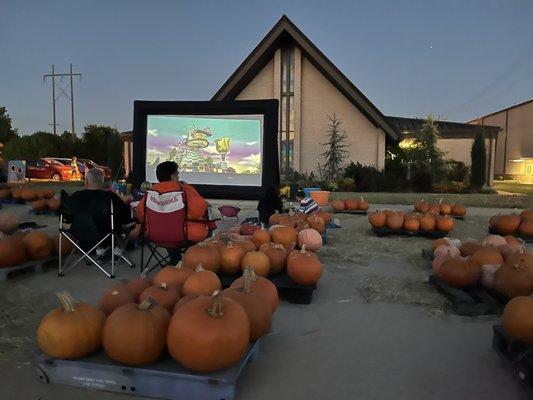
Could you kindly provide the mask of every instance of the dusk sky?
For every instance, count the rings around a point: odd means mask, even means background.
[[[430,113],[451,121],[464,121],[533,98],[533,1],[494,0],[346,1],[136,1],[128,0],[84,1],[0,0],[0,105],[5,105],[20,133],[30,133],[37,130],[51,130],[51,82],[42,82],[42,77],[55,63],[57,72],[67,72],[71,62],[84,79],[75,82],[76,124],[78,133],[86,123],[107,124],[126,131],[132,128],[133,101],[137,99],[156,100],[208,100],[224,82],[283,14],[287,15],[382,112],[389,115],[420,117]],[[70,129],[70,110],[68,100],[63,97],[58,103],[59,130]]]

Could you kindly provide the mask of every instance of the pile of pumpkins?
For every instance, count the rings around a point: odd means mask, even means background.
[[[533,294],[533,254],[526,249],[523,241],[512,236],[489,235],[480,242],[473,240],[467,240],[463,242],[446,238],[440,239],[434,242],[434,258],[432,266],[435,275],[445,283],[453,287],[462,288],[475,286],[479,284],[489,289],[493,289],[510,298],[521,296],[528,296]]]
[[[346,200],[336,199],[331,201],[330,204],[333,210],[338,212],[347,210],[348,211],[354,211],[358,210],[363,211],[367,211],[369,208],[369,204],[362,196],[359,200],[354,198],[344,199]]]
[[[51,237],[42,231],[34,230],[28,232],[18,231],[14,231],[18,225],[18,221],[15,216],[9,213],[0,213],[0,253],[0,268],[6,268],[21,265],[28,261],[47,259],[54,254],[58,254],[59,248],[59,236]],[[73,248],[72,244],[66,240],[62,240],[62,255],[70,254]]]
[[[454,228],[454,220],[448,216],[444,215],[436,215],[432,213],[419,214],[415,213],[405,213],[400,211],[386,210],[379,210],[370,214],[369,219],[371,226],[375,229],[387,228],[396,231],[403,230],[409,233],[428,232],[451,232]]]
[[[441,198],[438,204],[432,204],[428,202],[423,199],[421,199],[414,204],[414,211],[424,214],[429,213],[436,215],[450,215],[460,217],[464,217],[467,212],[466,208],[462,205],[456,204],[451,205],[443,202]]]
[[[50,189],[36,189],[20,187],[15,187],[13,188],[8,188],[0,189],[0,199],[7,199],[11,198],[25,202],[31,202],[35,200],[52,199],[54,196],[54,190]]]
[[[46,198],[34,200],[31,204],[32,207],[35,211],[40,212],[44,211],[49,210],[53,212],[57,212],[59,210],[60,206],[60,201],[57,197],[52,197],[47,199]]]
[[[491,217],[489,221],[489,226],[491,231],[502,235],[510,235],[517,234],[529,237],[533,237],[533,208],[528,210],[525,210],[518,214],[499,215]]]
[[[98,307],[77,301],[68,293],[57,293],[62,306],[49,312],[41,321],[37,331],[38,346],[45,353],[55,358],[70,359],[79,358],[103,348],[108,357],[117,362],[128,365],[142,365],[151,364],[162,358],[168,352],[171,357],[183,366],[194,372],[204,373],[227,369],[239,362],[245,354],[249,344],[265,335],[270,329],[273,315],[278,305],[278,295],[275,286],[267,279],[255,275],[252,268],[247,268],[244,276],[235,281],[230,288],[223,290],[212,284],[219,279],[213,272],[199,268],[195,271],[182,265],[173,269],[162,269],[152,280],[144,276],[110,287],[100,300]]]
[[[301,216],[279,214],[280,223],[272,226],[269,230],[263,229],[258,229],[249,237],[223,233],[214,238],[211,238],[190,247],[184,253],[182,262],[184,267],[192,270],[201,264],[202,268],[215,274],[220,273],[233,275],[242,273],[247,267],[251,267],[257,276],[265,277],[285,272],[298,285],[314,285],[319,281],[323,273],[323,266],[316,254],[321,248],[323,243],[321,235],[318,230],[311,228],[305,228],[298,231],[295,226],[304,223],[311,226],[315,223],[324,225],[323,219],[317,215],[309,217],[305,221]],[[319,221],[306,222],[313,217]],[[298,222],[295,218],[302,218]]]

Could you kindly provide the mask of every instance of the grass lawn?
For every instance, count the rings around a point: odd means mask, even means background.
[[[494,181],[494,188],[499,191],[502,191],[511,193],[522,194],[533,195],[533,184],[524,184],[515,182],[505,181]]]

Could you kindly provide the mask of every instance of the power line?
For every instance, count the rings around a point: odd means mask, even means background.
[[[52,65],[51,74],[47,74],[43,75],[43,82],[45,82],[46,78],[52,78],[52,99],[53,121],[51,125],[53,126],[53,133],[57,135],[57,126],[59,125],[56,121],[56,101],[63,95],[70,100],[71,106],[71,123],[72,129],[71,131],[73,139],[75,136],[75,129],[74,106],[74,97],[73,80],[74,76],[78,76],[81,81],[82,73],[74,73],[72,64],[70,64],[70,68],[69,73],[57,74],[55,72],[55,67],[56,66]],[[64,77],[67,76],[70,78],[69,84],[70,90],[70,94],[67,93],[67,89],[60,86],[56,81],[55,77]],[[56,88],[61,92],[56,97]]]

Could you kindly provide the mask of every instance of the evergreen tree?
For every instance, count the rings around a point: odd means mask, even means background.
[[[416,166],[423,169],[427,168],[434,178],[438,179],[443,176],[444,160],[443,161],[444,154],[437,146],[438,139],[440,138],[437,123],[430,113],[425,120],[421,130],[416,133],[413,144],[413,148],[410,152]]]
[[[326,148],[321,154],[324,159],[324,163],[321,168],[322,171],[326,180],[336,180],[343,176],[344,165],[348,152],[346,149],[350,146],[346,142],[347,138],[346,133],[340,129],[342,122],[334,113],[328,116],[329,121],[327,134],[327,141],[320,144]]]
[[[471,153],[471,175],[470,184],[471,188],[479,191],[486,183],[486,155],[485,136],[482,130],[477,133],[472,146]]]

